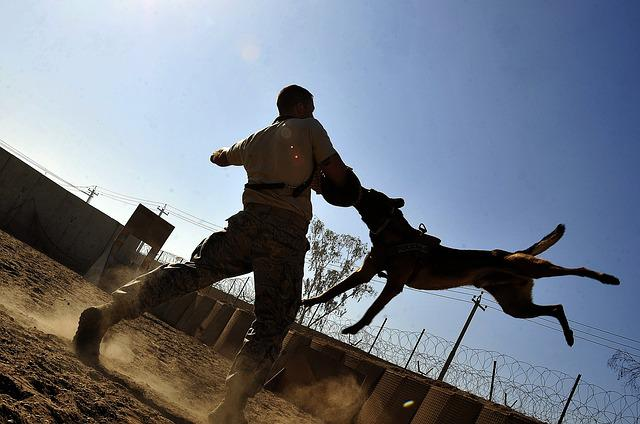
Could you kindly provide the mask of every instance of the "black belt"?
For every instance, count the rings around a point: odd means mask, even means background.
[[[282,189],[288,186],[284,183],[246,183],[245,188],[251,189],[256,191],[267,190]],[[315,172],[315,167],[310,178],[300,185],[292,189],[292,197],[299,197],[305,189],[309,187],[313,179],[313,175]]]

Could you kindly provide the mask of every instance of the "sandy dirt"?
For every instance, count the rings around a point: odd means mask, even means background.
[[[80,312],[87,306],[108,300],[109,296],[78,275],[39,252],[0,231],[0,423],[202,423],[210,409],[222,398],[224,381],[230,362],[199,341],[176,330],[148,314],[135,320],[121,323],[108,332],[102,347],[103,371],[87,367],[74,356],[70,344]],[[249,402],[246,415],[250,423],[278,424],[322,422],[268,391],[263,391]]]

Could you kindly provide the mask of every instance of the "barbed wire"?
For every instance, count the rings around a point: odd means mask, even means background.
[[[576,378],[563,372],[530,364],[498,352],[472,348],[462,345],[458,350],[444,380],[450,384],[481,397],[487,398],[490,390],[493,365],[496,361],[496,377],[494,383],[494,393],[507,395],[508,405],[521,412],[547,422],[556,422]],[[594,423],[607,423],[638,424],[640,419],[640,397],[607,390],[583,380],[579,385],[565,417],[565,422],[579,424]],[[441,370],[447,357],[453,346],[453,342],[425,332],[419,342],[414,357],[406,368],[434,379]],[[399,366],[405,366],[421,333],[384,328],[381,332],[371,353]],[[352,324],[352,320],[328,320],[324,327],[316,329],[340,341],[349,343],[350,339],[339,331]],[[357,334],[359,347],[371,345],[380,327],[369,327]]]

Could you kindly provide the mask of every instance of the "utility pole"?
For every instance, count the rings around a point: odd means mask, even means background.
[[[158,216],[162,217],[163,213],[165,215],[168,215],[168,212],[165,212],[166,207],[167,209],[167,204],[165,204],[161,207],[157,206],[157,210],[159,210],[159,212]]]
[[[474,296],[473,299],[474,305],[468,318],[453,348],[448,357],[438,378],[439,381],[443,381],[443,380],[448,369],[467,330],[476,311],[480,307],[483,311],[487,308],[480,304],[483,292],[482,291],[478,297]]]
[[[90,203],[90,202],[93,197],[98,195],[96,192],[97,186],[94,185],[91,189],[88,194],[88,199],[87,197],[86,203]]]

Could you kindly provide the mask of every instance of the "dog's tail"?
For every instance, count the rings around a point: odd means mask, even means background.
[[[536,243],[528,248],[524,250],[519,251],[518,253],[523,253],[535,256],[543,252],[552,246],[563,236],[565,231],[565,227],[563,224],[559,224],[552,232]]]

